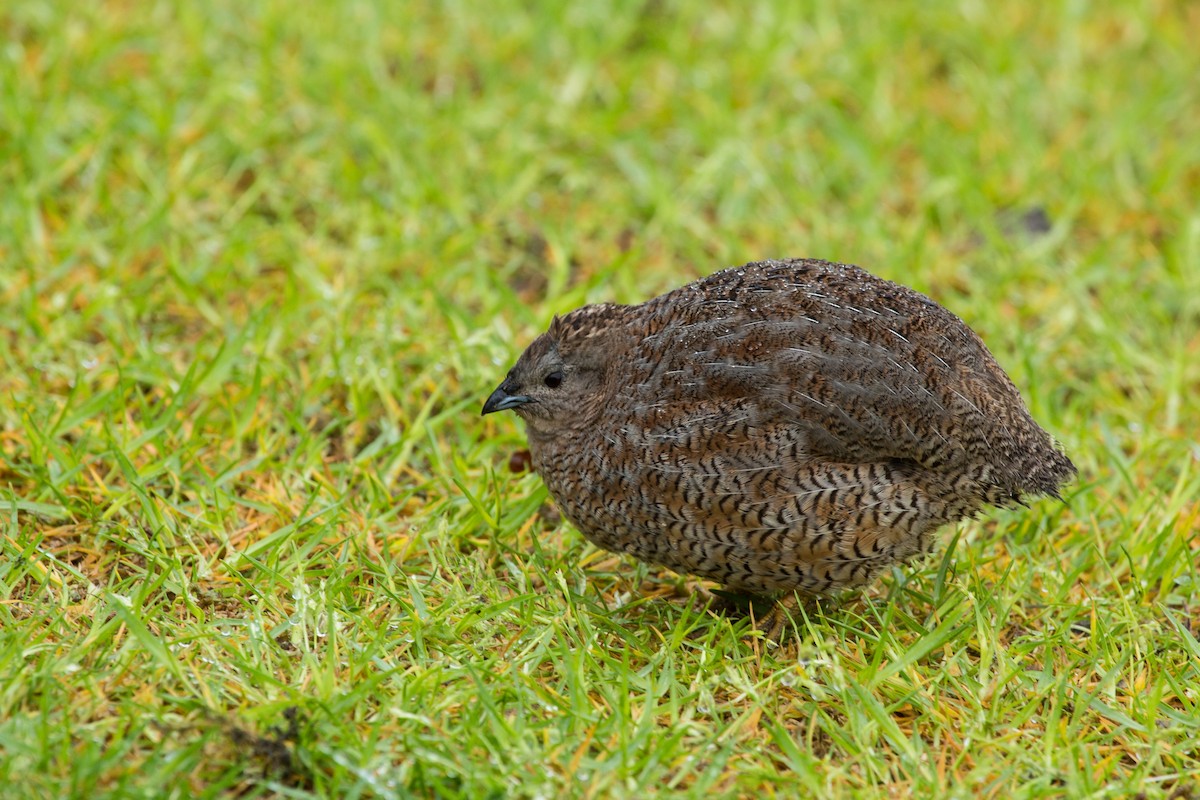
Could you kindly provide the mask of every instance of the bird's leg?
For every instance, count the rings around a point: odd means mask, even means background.
[[[762,617],[754,616],[753,620],[756,630],[760,631],[765,639],[777,644],[782,642],[789,629],[792,621],[799,618],[801,611],[810,617],[821,610],[821,600],[819,596],[797,591],[789,591],[778,597]]]
[[[755,628],[762,633],[765,639],[778,644],[782,641],[784,634],[793,615],[799,612],[801,605],[796,592],[788,592],[774,600],[767,612],[762,617],[752,617]]]
[[[710,608],[714,613],[747,615],[751,617],[754,631],[761,632],[764,638],[775,643],[781,642],[792,618],[798,615],[801,608],[810,611],[815,611],[817,607],[816,598],[806,594],[802,596],[796,592],[787,592],[776,598],[771,598],[729,590],[715,589],[711,591],[713,598]]]

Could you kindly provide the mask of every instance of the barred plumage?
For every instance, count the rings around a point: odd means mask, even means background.
[[[814,260],[765,261],[725,270],[637,306],[589,305],[557,319],[531,344],[484,406],[484,413],[512,408],[526,421],[533,462],[565,516],[596,545],[723,583],[732,590],[771,594],[794,590],[821,594],[868,582],[881,570],[930,549],[936,529],[993,505],[1014,502],[1028,495],[1055,494],[1076,468],[1031,417],[1017,390],[976,334],[950,312],[914,290],[880,279],[857,267]]]

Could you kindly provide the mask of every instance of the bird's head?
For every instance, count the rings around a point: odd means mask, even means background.
[[[606,384],[610,366],[621,357],[616,348],[622,340],[620,318],[623,306],[606,304],[583,307],[553,321],[548,331],[537,337],[519,358],[500,385],[488,397],[482,409],[483,415],[504,410],[514,410],[526,423],[532,436],[549,436],[585,429],[605,405],[608,395]]]

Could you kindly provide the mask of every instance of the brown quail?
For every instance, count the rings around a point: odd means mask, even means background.
[[[1015,386],[974,332],[949,311],[919,293],[853,266],[813,260],[757,262],[722,271],[636,306],[592,304],[558,318],[527,349],[483,406],[483,413],[513,409],[526,423],[532,462],[564,514],[592,543],[721,583],[734,592],[771,595],[787,592],[822,594],[867,583],[882,570],[929,550],[936,530],[991,505],[1011,504],[1028,495],[1053,495],[1077,470],[1029,413]],[[782,618],[776,607],[772,629],[777,636]]]

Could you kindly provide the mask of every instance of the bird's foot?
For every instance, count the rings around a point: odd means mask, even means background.
[[[802,598],[797,592],[787,592],[775,599],[727,590],[714,589],[710,591],[714,597],[709,609],[715,613],[749,615],[752,622],[752,635],[759,632],[765,640],[778,644],[782,642],[793,619],[803,609],[807,612],[817,611],[817,599],[806,595]]]
[[[756,629],[762,633],[764,639],[777,644],[781,643],[792,622],[794,616],[798,616],[802,606],[806,605],[795,592],[788,592],[775,599],[765,614],[761,617],[752,617]]]

